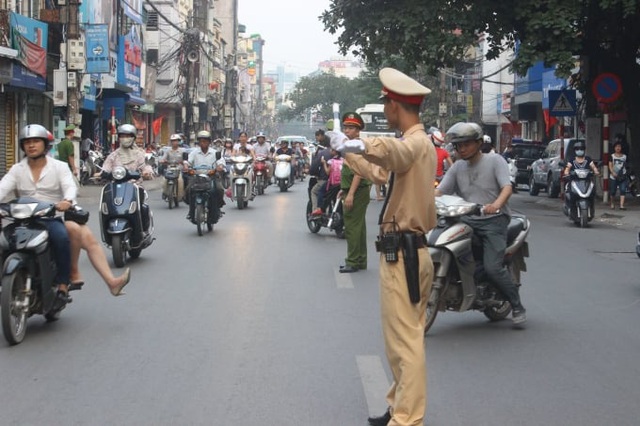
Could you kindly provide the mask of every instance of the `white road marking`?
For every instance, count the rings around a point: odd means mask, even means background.
[[[369,416],[379,416],[387,410],[386,397],[390,385],[383,367],[382,362],[379,356],[367,356],[363,355],[356,357],[358,367],[365,395],[369,413]]]
[[[353,274],[347,273],[341,273],[340,274],[339,269],[335,269],[334,272],[338,289],[353,289],[354,285],[351,276]]]

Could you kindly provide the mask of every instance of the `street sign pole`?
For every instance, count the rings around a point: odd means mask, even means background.
[[[609,170],[608,166],[609,158],[609,114],[605,113],[603,116],[603,173],[602,172],[603,180],[603,202],[606,203],[608,202],[609,194],[608,190],[609,178]]]

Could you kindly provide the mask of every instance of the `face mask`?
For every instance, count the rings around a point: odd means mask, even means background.
[[[578,157],[584,156],[585,152],[584,150],[576,150],[575,152],[576,156],[580,156]]]
[[[120,146],[125,148],[129,148],[132,147],[133,144],[135,139],[134,137],[124,136],[126,137],[121,137],[119,138]]]

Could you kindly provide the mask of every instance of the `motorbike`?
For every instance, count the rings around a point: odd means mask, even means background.
[[[308,227],[311,233],[318,233],[323,226],[335,232],[337,237],[341,239],[345,237],[342,200],[336,196],[341,188],[337,185],[325,193],[322,209],[322,215],[312,215],[311,191],[317,182],[317,178],[313,177],[309,181],[308,194],[309,198],[306,209],[306,219]]]
[[[588,226],[588,224],[594,217],[595,204],[594,200],[595,196],[593,174],[592,169],[580,169],[572,168],[568,176],[565,177],[566,182],[564,206],[563,211],[566,216],[577,225],[583,228]]]
[[[257,156],[255,160],[253,168],[255,176],[255,186],[257,195],[263,195],[266,188],[268,184],[268,174],[267,170],[266,157],[262,156]]]
[[[636,253],[639,258],[640,258],[640,231],[638,234],[636,248]]]
[[[207,167],[197,167],[189,171],[190,177],[189,194],[190,202],[195,204],[192,222],[196,224],[198,235],[202,237],[205,225],[208,231],[212,231],[214,225],[220,217],[214,217],[214,213],[210,211],[209,206],[210,191],[213,184],[213,177],[216,173],[216,171]]]
[[[149,149],[145,152],[145,163],[151,167],[153,171],[154,175],[158,175],[158,163],[159,163],[158,159],[158,155],[156,151],[157,150]]]
[[[295,171],[295,177],[300,179],[301,182],[304,181],[306,174],[305,170],[308,166],[306,162],[306,157],[303,155],[297,157]]]
[[[46,228],[36,221],[42,218],[55,216],[55,206],[50,203],[44,203],[32,198],[22,197],[7,203],[0,204],[0,217],[11,221],[0,233],[0,246],[3,263],[0,287],[0,311],[3,333],[7,341],[12,345],[21,343],[26,335],[28,318],[36,314],[43,315],[48,322],[57,320],[63,307],[55,308],[56,290],[54,281],[56,267]]]
[[[252,161],[252,157],[248,155],[237,155],[231,157],[231,179],[232,199],[236,202],[238,209],[241,210],[248,206],[248,202],[254,200],[254,185]]]
[[[145,195],[144,190],[133,182],[141,179],[141,173],[130,171],[119,165],[110,173],[106,172],[102,173],[104,179],[109,181],[103,187],[100,198],[100,225],[102,241],[112,249],[113,260],[116,267],[124,267],[127,253],[131,259],[138,258],[144,248],[150,246],[155,239],[153,235],[154,228],[153,215],[144,199]]]
[[[180,186],[181,182],[179,178],[182,172],[182,168],[177,164],[169,164],[164,170],[164,177],[166,181],[166,188],[163,194],[163,199],[168,202],[169,209],[179,206],[179,201],[181,198],[180,193],[182,192]]]
[[[280,189],[280,192],[286,192],[293,184],[292,177],[292,164],[291,166],[292,156],[285,154],[280,154],[275,157],[275,166],[274,175],[276,179],[277,184]]]
[[[482,259],[482,249],[480,241],[474,238],[472,228],[461,221],[462,216],[482,214],[482,206],[468,202],[457,196],[442,195],[436,198],[436,209],[438,217],[437,226],[426,235],[427,246],[434,266],[434,278],[427,308],[425,335],[433,324],[439,311],[448,311],[464,312],[470,310],[479,310],[492,321],[502,320],[508,316],[512,307],[497,288],[490,282],[481,262],[476,263],[476,259]],[[520,286],[521,273],[526,271],[525,258],[529,257],[528,243],[526,239],[530,229],[530,222],[524,215],[513,214],[507,230],[507,245],[503,261],[511,275],[516,286]]]
[[[99,151],[93,150],[88,151],[86,159],[80,161],[80,176],[79,181],[81,185],[87,185],[91,183],[95,183],[99,178],[94,177],[96,174],[102,171],[102,165],[105,159],[103,154]]]

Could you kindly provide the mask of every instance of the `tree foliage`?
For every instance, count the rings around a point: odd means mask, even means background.
[[[515,47],[518,41],[518,54],[513,63],[514,70],[523,75],[530,66],[541,59],[548,65],[557,65],[560,75],[568,76],[575,65],[575,57],[590,52],[592,41],[598,41],[599,47],[620,52],[622,48],[636,46],[628,51],[636,55],[640,44],[640,28],[637,24],[640,12],[637,0],[521,0],[517,3],[488,0],[433,0],[418,2],[412,0],[331,0],[330,8],[320,15],[326,29],[333,34],[339,33],[338,44],[343,54],[354,54],[363,58],[371,65],[379,65],[388,55],[399,55],[412,66],[424,65],[434,71],[445,66],[450,67],[464,55],[465,50],[482,36],[490,47],[487,58],[492,59],[505,49]]]
[[[380,87],[378,79],[370,73],[364,73],[356,79],[349,79],[345,77],[338,77],[332,73],[321,74],[303,77],[299,80],[294,89],[288,96],[288,100],[292,103],[292,108],[283,108],[280,112],[280,120],[293,119],[307,113],[312,109],[327,119],[333,117],[333,103],[339,103],[341,112],[352,111],[369,103],[376,103],[380,92]]]
[[[523,76],[535,62],[542,61],[548,66],[557,66],[556,75],[564,77],[572,76],[572,85],[581,90],[587,102],[587,116],[598,114],[598,105],[590,90],[594,77],[603,72],[614,72],[621,77],[624,97],[618,106],[626,111],[632,136],[640,133],[640,0],[521,0],[516,3],[491,0],[331,0],[330,6],[320,17],[329,33],[339,34],[338,41],[341,53],[358,55],[370,66],[377,67],[393,54],[402,57],[409,68],[425,67],[431,74],[442,67],[451,67],[464,56],[465,50],[483,38],[489,47],[486,59],[493,59],[507,49],[515,49],[517,53],[511,65],[512,70]],[[640,159],[639,143],[636,157]]]

